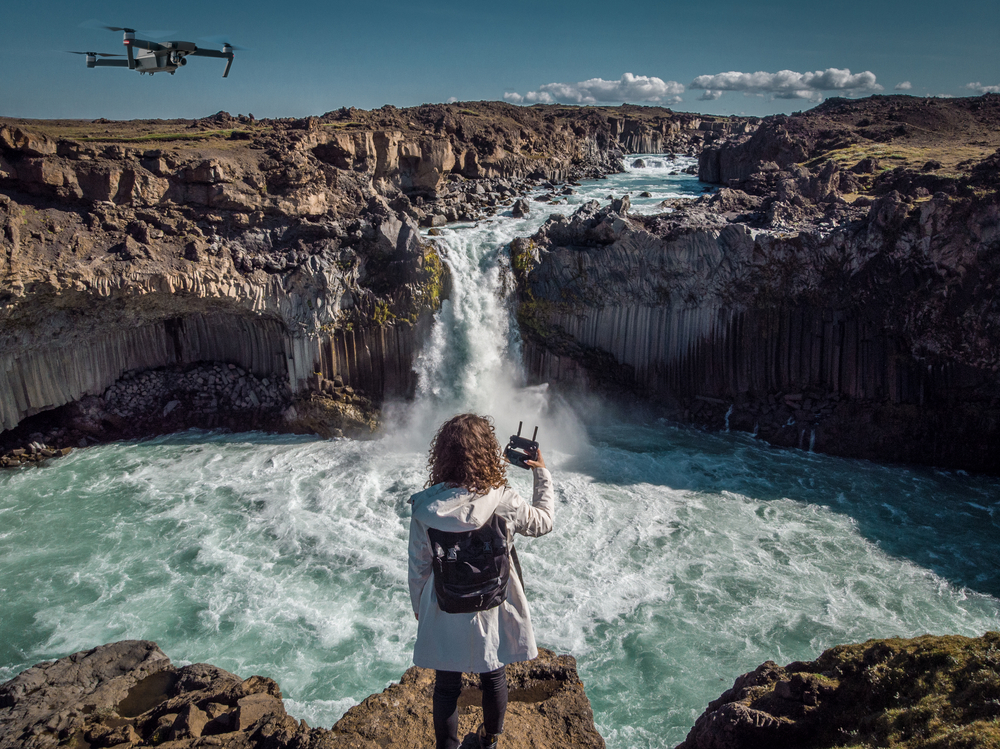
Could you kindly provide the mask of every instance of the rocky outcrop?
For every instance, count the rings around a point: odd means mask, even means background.
[[[0,749],[43,749],[56,746],[115,747],[169,746],[174,749],[214,746],[235,749],[389,749],[434,744],[431,717],[433,672],[412,667],[399,682],[354,707],[330,729],[314,728],[287,715],[278,683],[259,675],[244,679],[205,663],[176,668],[154,642],[122,641],[34,666],[0,687]],[[537,660],[507,666],[510,695],[504,742],[511,746],[555,747],[604,748],[604,742],[594,727],[592,712],[572,658],[542,650]],[[460,704],[460,731],[467,737],[463,746],[479,745],[472,735],[481,719],[477,684],[466,680]]]
[[[1000,697],[1000,681],[997,674],[997,654],[1000,649],[1000,634],[991,631],[980,638],[923,636],[913,639],[871,640],[863,644],[838,646],[825,652],[815,661],[791,663],[783,668],[770,661],[737,678],[732,688],[712,702],[677,749],[749,749],[753,747],[808,747],[815,749],[847,745],[908,748],[937,746],[990,747],[1000,741],[996,705]]]
[[[1000,116],[1000,94],[987,94],[980,97],[950,100],[904,96],[874,96],[858,100],[831,98],[813,109],[790,116],[776,115],[748,123],[749,128],[730,127],[704,148],[699,157],[699,177],[703,181],[731,186],[744,182],[768,167],[785,170],[797,164],[816,166],[831,158],[860,173],[882,172],[900,167],[928,178],[949,181],[1000,146],[995,124]]]
[[[1000,269],[995,262],[1000,245],[1000,200],[996,193],[961,201],[942,195],[917,203],[891,193],[862,210],[840,207],[850,218],[836,227],[811,198],[806,205],[819,212],[819,220],[800,220],[797,232],[752,227],[737,215],[716,212],[711,197],[657,217],[630,217],[619,206],[584,205],[572,218],[552,218],[531,240],[519,240],[511,246],[511,264],[518,281],[526,366],[536,379],[642,394],[664,404],[675,418],[751,431],[774,443],[851,456],[942,465],[995,472],[1000,446],[1000,317],[992,298]]]

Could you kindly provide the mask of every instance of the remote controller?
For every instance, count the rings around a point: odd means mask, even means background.
[[[504,455],[512,464],[525,469],[530,469],[531,467],[525,464],[525,460],[536,460],[538,452],[538,442],[534,440],[537,435],[538,427],[536,426],[531,440],[520,436],[523,422],[519,422],[518,430],[516,435],[512,435],[509,442],[504,451]]]

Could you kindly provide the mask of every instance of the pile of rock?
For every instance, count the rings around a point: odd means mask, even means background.
[[[342,375],[334,375],[333,379],[324,378],[321,373],[316,373],[315,392],[327,395],[335,401],[351,404],[360,405],[370,404],[370,400],[362,391],[345,384]]]
[[[64,447],[60,448],[32,440],[26,447],[20,447],[7,450],[0,457],[0,467],[16,467],[22,465],[41,462],[52,457],[65,456],[72,451],[72,447]]]
[[[475,180],[459,179],[450,183],[445,190],[433,196],[415,196],[411,198],[401,195],[395,200],[404,204],[399,207],[426,227],[438,227],[450,222],[479,220],[487,216],[492,216],[509,206],[521,196],[545,182],[540,178],[509,178]]]
[[[186,370],[170,368],[127,373],[105,391],[103,398],[107,412],[128,420],[168,419],[175,411],[188,416],[196,414],[209,415],[221,412],[274,411],[287,405],[289,397],[287,384],[267,377],[259,378],[235,364],[207,363]]]

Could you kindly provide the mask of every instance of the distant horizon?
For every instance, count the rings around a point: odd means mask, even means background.
[[[0,113],[1,120],[46,121],[77,121],[93,123],[103,120],[110,122],[129,122],[152,121],[166,122],[179,121],[191,122],[209,119],[220,114],[225,114],[233,118],[253,117],[253,121],[300,120],[312,117],[321,118],[344,109],[355,109],[366,112],[374,112],[389,106],[402,111],[431,106],[456,106],[482,104],[503,104],[527,109],[549,107],[584,109],[620,109],[624,107],[631,107],[669,111],[675,114],[708,117],[730,117],[758,119],[782,115],[791,116],[807,112],[835,100],[858,102],[878,98],[934,99],[955,100],[976,99],[994,92],[960,97],[921,96],[899,93],[876,93],[862,97],[832,97],[790,113],[778,112],[766,115],[721,114],[663,106],[658,104],[625,102],[617,104],[606,103],[590,104],[562,103],[546,103],[518,104],[507,101],[492,99],[434,102],[429,102],[403,107],[390,104],[369,108],[347,105],[319,113],[300,115],[256,116],[251,112],[232,112],[221,110],[198,116],[111,118],[106,116],[90,117],[28,117]]]

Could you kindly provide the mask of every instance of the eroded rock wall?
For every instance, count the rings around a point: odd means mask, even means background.
[[[806,227],[794,234],[746,226],[697,205],[657,217],[632,217],[592,202],[571,218],[551,219],[534,238],[512,244],[512,265],[520,287],[519,321],[526,339],[525,362],[533,378],[654,398],[680,419],[755,432],[775,443],[852,456],[944,465],[995,472],[1000,444],[1000,319],[992,291],[1000,280],[1000,206],[994,198],[961,202],[942,196],[914,205],[895,195],[876,201],[861,219],[840,228]]]

